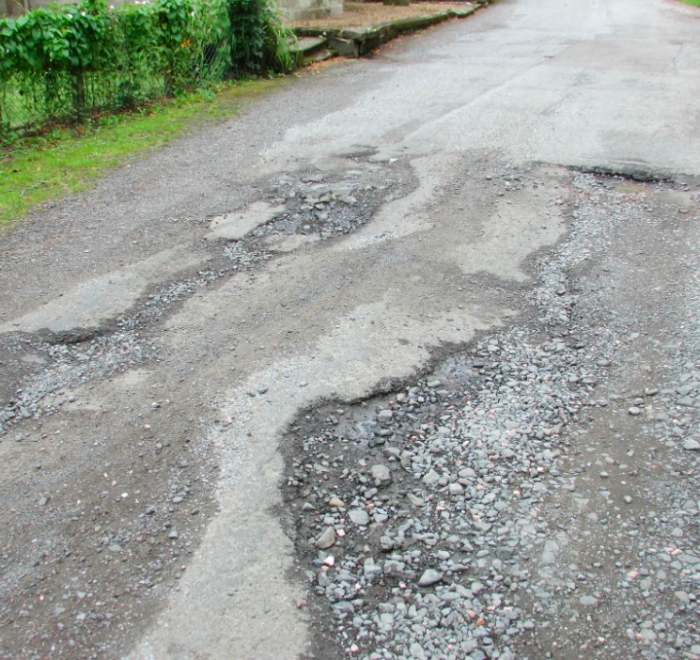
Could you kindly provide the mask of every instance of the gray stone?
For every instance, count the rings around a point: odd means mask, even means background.
[[[348,514],[350,519],[353,523],[357,525],[364,526],[368,525],[370,520],[369,514],[363,509],[353,509]]]
[[[422,646],[416,642],[413,642],[410,646],[410,652],[411,660],[426,660],[425,652]]]
[[[430,568],[425,570],[418,581],[418,585],[423,587],[430,586],[439,582],[443,580],[444,574],[434,569]]]
[[[321,534],[316,541],[316,546],[320,549],[327,549],[335,545],[337,539],[335,530],[333,526],[328,526]]]
[[[406,497],[410,503],[414,506],[423,506],[424,502],[424,500],[419,497],[418,497],[411,493],[408,493]]]
[[[341,613],[354,614],[355,612],[355,607],[352,602],[348,601],[340,601],[332,604],[331,606],[334,610]]]
[[[450,483],[448,487],[449,493],[452,495],[456,496],[461,495],[464,493],[464,489],[462,485],[458,483]]]
[[[391,473],[388,467],[382,464],[374,464],[371,469],[371,475],[373,479],[376,486],[386,485],[392,481]]]

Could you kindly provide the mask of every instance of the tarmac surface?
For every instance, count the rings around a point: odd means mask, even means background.
[[[675,658],[698,659],[700,390],[698,207],[700,200],[700,9],[662,0],[505,0],[474,15],[389,44],[367,59],[345,62],[294,80],[225,124],[209,127],[110,174],[96,189],[39,212],[0,241],[0,655],[1,659],[237,660],[299,658]]]

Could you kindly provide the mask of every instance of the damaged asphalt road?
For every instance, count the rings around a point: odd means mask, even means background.
[[[698,489],[700,365],[698,218],[700,154],[695,105],[700,85],[700,42],[696,9],[654,0],[583,3],[504,1],[470,18],[388,46],[371,59],[337,65],[294,81],[227,124],[206,129],[107,177],[97,190],[45,210],[1,240],[0,265],[0,657],[145,660],[340,658],[395,659],[700,658]]]

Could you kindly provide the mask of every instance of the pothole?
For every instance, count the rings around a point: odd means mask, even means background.
[[[408,162],[397,159],[390,163],[376,164],[363,157],[354,157],[356,168],[340,172],[310,172],[279,177],[267,190],[273,204],[284,204],[286,209],[273,220],[253,231],[251,236],[255,238],[279,235],[294,235],[317,236],[323,240],[351,233],[370,221],[380,206],[405,196],[416,187],[417,182]]]
[[[315,636],[313,652],[315,658],[359,657],[364,660],[488,658],[597,657],[602,645],[615,657],[674,657],[679,649],[689,658],[698,656],[700,637],[686,625],[697,612],[696,586],[700,559],[692,546],[698,532],[698,504],[691,494],[696,485],[691,441],[696,431],[691,401],[700,373],[696,350],[669,374],[660,364],[659,387],[638,387],[646,379],[643,359],[659,348],[659,360],[675,362],[676,345],[644,338],[657,327],[633,307],[620,307],[633,293],[597,285],[597,267],[609,272],[605,258],[612,254],[627,255],[637,236],[632,229],[656,222],[649,197],[628,199],[605,177],[578,175],[573,184],[578,197],[571,236],[538,265],[537,284],[528,299],[537,312],[539,323],[496,333],[455,352],[431,374],[389,394],[351,406],[334,403],[304,414],[282,443],[286,459],[282,517],[295,544],[300,575],[307,582]],[[656,444],[669,452],[663,464],[683,482],[672,497],[668,473],[661,474]],[[665,310],[669,324],[677,320],[678,309]],[[651,247],[633,244],[642,256]],[[622,285],[634,288],[634,279],[627,276]],[[602,435],[599,447],[588,433]],[[646,472],[640,480],[639,453]],[[664,385],[660,378],[678,378]]]
[[[243,240],[216,242],[207,248],[206,268],[193,269],[183,277],[151,287],[133,308],[113,322],[106,322],[99,328],[79,328],[61,335],[44,333],[4,336],[3,343],[9,354],[27,353],[28,343],[41,360],[36,364],[21,364],[15,360],[16,390],[5,393],[6,404],[0,411],[0,437],[23,419],[51,414],[71,399],[68,389],[96,378],[105,377],[157,358],[157,348],[148,338],[152,326],[160,322],[196,293],[220,284],[230,277],[244,273],[253,276],[283,252],[270,247],[270,238],[277,237],[335,238],[350,233],[370,221],[380,206],[407,194],[416,184],[410,165],[401,161],[379,165],[371,163],[364,155],[351,159],[356,168],[339,173],[310,172],[280,177],[266,192],[275,204],[286,203],[286,211],[251,232]]]

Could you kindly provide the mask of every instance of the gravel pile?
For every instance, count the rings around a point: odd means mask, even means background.
[[[44,415],[50,415],[64,405],[76,400],[70,389],[94,379],[108,376],[118,371],[133,367],[153,358],[156,353],[154,346],[132,329],[122,328],[120,331],[78,344],[51,344],[40,342],[32,342],[32,351],[44,356],[51,365],[26,381],[5,408],[0,410],[0,439],[13,425],[26,418],[40,419]]]
[[[285,211],[270,222],[251,233],[256,238],[279,234],[293,234],[314,235],[326,239],[350,233],[368,222],[381,205],[402,197],[415,185],[414,177],[402,161],[382,165],[371,163],[364,157],[353,158],[357,167],[344,172],[339,176],[333,173],[315,172],[280,177],[275,184],[268,189],[267,193],[273,205],[285,205]]]
[[[442,367],[440,377],[424,379],[387,402],[375,414],[341,435],[331,432],[303,440],[306,461],[296,463],[288,485],[298,508],[305,513],[300,530],[315,570],[316,593],[327,598],[337,619],[345,649],[372,658],[458,658],[513,657],[515,638],[535,625],[519,605],[517,594],[531,585],[530,556],[540,553],[546,563],[558,548],[551,539],[541,548],[548,527],[539,518],[540,507],[550,490],[568,485],[559,470],[561,428],[576,414],[592,373],[581,369],[578,351],[559,337],[540,343],[525,329],[482,340],[469,354]]]
[[[569,239],[539,265],[532,300],[537,321],[489,336],[443,362],[433,373],[397,392],[345,409],[333,405],[308,413],[288,438],[285,495],[301,569],[310,581],[311,604],[320,618],[314,652],[316,657],[358,657],[366,660],[453,659],[468,660],[557,657],[542,650],[574,645],[571,658],[700,658],[700,634],[697,627],[700,559],[697,416],[700,388],[700,333],[684,328],[680,342],[661,343],[643,321],[625,312],[607,288],[588,286],[591,261],[606,271],[605,255],[616,248],[626,224],[650,222],[649,208],[616,195],[609,180],[580,174],[573,185],[581,196]],[[661,362],[655,385],[648,382],[646,360]],[[667,311],[668,327],[683,320],[676,309]],[[687,299],[697,306],[698,294],[687,292]],[[669,472],[656,471],[660,460]]]

